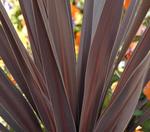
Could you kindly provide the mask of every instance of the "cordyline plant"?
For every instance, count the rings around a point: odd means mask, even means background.
[[[1,2],[0,3],[0,55],[12,75],[18,84],[16,86],[12,83],[2,69],[0,71],[0,114],[10,127],[17,132],[25,131],[26,132],[38,132],[42,131],[55,132],[121,132],[125,130],[133,114],[142,90],[148,77],[148,72],[150,65],[150,27],[147,28],[140,40],[120,79],[116,89],[113,94],[109,106],[104,110],[102,109],[103,103],[111,81],[114,72],[134,37],[146,14],[150,6],[150,0],[132,0],[127,11],[123,15],[123,4],[124,0],[86,0],[85,4],[80,49],[78,59],[76,62],[74,47],[74,42],[72,20],[70,10],[70,5],[69,0],[19,0],[22,12],[27,26],[29,38],[32,50],[33,57],[30,56],[24,47],[15,30]],[[1,123],[0,128],[3,131],[9,131]]]

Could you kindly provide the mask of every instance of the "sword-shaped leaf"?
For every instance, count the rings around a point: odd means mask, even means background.
[[[37,119],[34,113],[29,105],[25,99],[19,91],[8,79],[2,70],[0,68],[0,101],[4,108],[7,109],[7,110],[21,127],[23,129],[26,131],[33,131],[31,130],[41,131],[40,124],[39,124]]]
[[[92,131],[92,130],[97,119],[98,113],[99,101],[102,95],[103,87],[107,71],[108,64],[110,56],[111,51],[115,40],[121,15],[122,10],[123,0],[118,0],[114,3],[110,0],[106,0],[103,11],[102,12],[101,18],[98,24],[96,32],[91,43],[91,45],[88,58],[85,79],[85,85],[82,111],[81,116],[80,132],[81,131]]]
[[[137,104],[143,87],[144,81],[145,76],[149,66],[150,66],[150,54],[148,54],[145,58],[137,67],[131,74],[128,78],[127,81],[123,87],[122,86],[123,90],[122,91],[118,93],[116,97],[105,112],[103,113],[96,126],[94,132],[99,132],[100,130],[107,131],[113,131],[117,132],[124,131],[133,114]],[[108,125],[103,125],[106,124]]]
[[[14,129],[13,130],[17,131],[21,131],[22,130],[21,126],[18,126],[20,125],[16,122],[15,118],[13,118],[10,114],[2,105],[1,103],[0,105],[0,115],[5,121],[6,123],[7,121],[7,125],[8,123],[10,127]]]
[[[6,44],[9,45],[7,50],[2,52],[8,52],[12,50],[13,53],[16,59],[24,79],[29,87],[34,101],[38,111],[48,130],[55,130],[54,119],[51,106],[50,99],[48,103],[48,97],[46,96],[47,92],[46,90],[47,90],[43,80],[41,77],[41,75],[38,71],[36,67],[31,59],[27,53],[15,31],[4,9],[1,3],[0,4],[0,20],[1,20],[4,31],[3,35],[5,36]],[[3,47],[4,43],[3,42],[0,46]],[[2,37],[1,39],[4,42]],[[7,59],[9,59],[8,57]],[[8,34],[5,34],[6,33]]]

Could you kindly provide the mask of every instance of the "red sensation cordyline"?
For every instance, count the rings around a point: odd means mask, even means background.
[[[128,62],[115,90],[109,105],[105,110],[102,110],[103,103],[111,81],[114,72],[127,50],[150,7],[150,0],[131,0],[129,8],[124,13],[123,8],[124,0],[85,0],[84,14],[80,44],[80,49],[78,59],[75,58],[72,20],[71,16],[69,0],[19,0],[22,12],[26,23],[33,56],[32,58],[24,47],[15,30],[1,2],[0,3],[0,56],[8,69],[18,84],[14,85],[7,77],[2,69],[0,69],[0,115],[15,132],[39,132],[43,131],[54,132],[123,132],[126,128],[134,112],[143,87],[144,87],[150,65],[150,27],[147,28],[140,40],[132,56]],[[9,131],[6,127],[0,124],[0,131]]]

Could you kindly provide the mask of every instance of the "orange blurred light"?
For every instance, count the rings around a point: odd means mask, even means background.
[[[149,101],[150,99],[150,81],[149,81],[143,91],[144,94]]]
[[[128,9],[128,8],[130,4],[131,0],[124,0],[124,8],[127,9]]]
[[[73,19],[76,15],[76,14],[80,12],[80,11],[75,5],[71,4],[71,13],[73,17]]]

